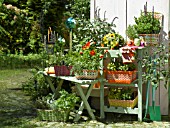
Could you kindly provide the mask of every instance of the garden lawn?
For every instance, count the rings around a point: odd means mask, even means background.
[[[16,69],[12,70],[0,70],[0,128],[28,128],[32,128],[36,127],[35,123],[33,123],[33,120],[36,119],[36,115],[34,107],[32,103],[32,101],[30,101],[29,96],[26,96],[22,90],[22,83],[27,81],[31,76],[32,74],[27,70],[29,69]]]

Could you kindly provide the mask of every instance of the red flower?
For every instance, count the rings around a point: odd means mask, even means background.
[[[92,42],[87,42],[85,46],[87,47],[85,48],[89,48],[91,43]]]
[[[104,53],[107,53],[108,51],[109,50],[105,50]]]
[[[91,57],[92,56],[96,54],[94,50],[93,50],[91,51],[90,52]]]
[[[84,50],[89,48],[90,47],[90,43],[92,42],[88,42],[81,48]]]
[[[101,54],[100,57],[101,58],[105,57]]]
[[[86,46],[84,46],[83,45],[82,50],[85,50],[86,48]]]
[[[83,53],[81,50],[80,54],[82,55]]]

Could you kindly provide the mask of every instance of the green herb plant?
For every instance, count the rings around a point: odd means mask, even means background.
[[[138,34],[157,34],[159,33],[161,29],[161,25],[159,19],[158,19],[153,16],[155,15],[149,12],[144,13],[142,12],[141,12],[141,15],[138,17],[134,17],[135,23],[134,27]]]
[[[134,63],[130,63],[124,64],[120,62],[111,62],[107,65],[107,69],[113,71],[132,71],[136,69],[136,67]]]
[[[109,96],[110,99],[125,100],[132,100],[134,98],[133,93],[134,92],[132,88],[125,88],[127,89],[119,88],[111,88],[109,92],[108,98]]]
[[[74,29],[73,39],[73,43],[76,45],[80,44],[83,45],[88,42],[91,41],[96,42],[96,46],[97,44],[100,48],[101,47],[101,43],[103,43],[103,37],[107,34],[111,33],[115,33],[115,30],[114,30],[116,26],[114,23],[114,21],[118,18],[116,17],[114,18],[111,23],[109,23],[106,21],[105,14],[103,19],[100,18],[99,13],[99,11],[97,15],[96,13],[96,17],[92,20],[81,19],[77,20],[77,26],[75,30]],[[116,35],[119,40],[119,44],[118,47],[123,46],[124,42],[124,40],[122,36],[117,33]],[[97,9],[96,12],[98,11]]]
[[[67,91],[63,90],[61,90],[60,92],[59,90],[60,96],[57,100],[52,101],[52,103],[50,105],[51,108],[55,110],[55,109],[58,110],[62,110],[66,111],[69,110],[73,110],[77,102],[81,100],[80,99],[78,96],[77,97],[75,93],[68,93]]]
[[[126,34],[130,40],[134,40],[134,39],[139,37],[137,30],[135,29],[135,25],[128,25],[127,29],[126,30]]]

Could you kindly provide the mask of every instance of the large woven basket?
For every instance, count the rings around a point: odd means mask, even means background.
[[[75,77],[78,79],[88,79],[93,80],[97,78],[98,76],[98,71],[96,70],[89,70],[83,69],[85,70],[81,70],[83,71],[79,73],[75,73]]]
[[[160,34],[140,34],[138,35],[143,37],[145,41],[147,46],[153,46],[159,44],[160,36]]]
[[[42,121],[48,121],[52,122],[55,121],[59,121],[66,122],[69,118],[70,110],[66,111],[52,110],[38,109],[37,108],[37,112],[38,118]]]
[[[125,84],[129,84],[135,80],[137,75],[136,76],[137,72],[136,70],[133,71],[107,71],[107,74],[106,79],[107,79],[109,83],[114,83]]]
[[[110,106],[119,107],[129,107],[133,108],[137,105],[138,101],[138,96],[136,96],[134,100],[122,100],[112,99],[108,99],[109,103]]]
[[[146,42],[148,46],[153,46],[159,44],[160,38],[160,34],[139,34],[139,36],[142,36]],[[160,21],[160,25],[162,26],[163,16],[163,14],[156,12],[154,12],[154,19],[155,18],[159,20]],[[153,12],[146,12],[152,14]]]

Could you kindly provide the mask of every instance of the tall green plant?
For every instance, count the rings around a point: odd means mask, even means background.
[[[76,44],[83,44],[91,40],[99,44],[102,42],[104,35],[106,35],[106,34],[114,32],[114,30],[115,24],[113,24],[109,23],[104,20],[102,20],[97,18],[95,19],[94,20],[94,21],[79,19],[81,20],[77,20],[77,27],[74,34],[73,39],[73,43]]]
[[[160,81],[164,80],[165,84],[164,85],[166,89],[169,77],[169,70],[167,70],[169,54],[168,50],[165,45],[165,43],[161,42],[160,44],[154,47],[150,47],[150,48],[143,56],[142,65],[144,69],[145,67],[145,71],[142,76],[144,81],[151,81],[151,85],[158,87],[160,83]]]

